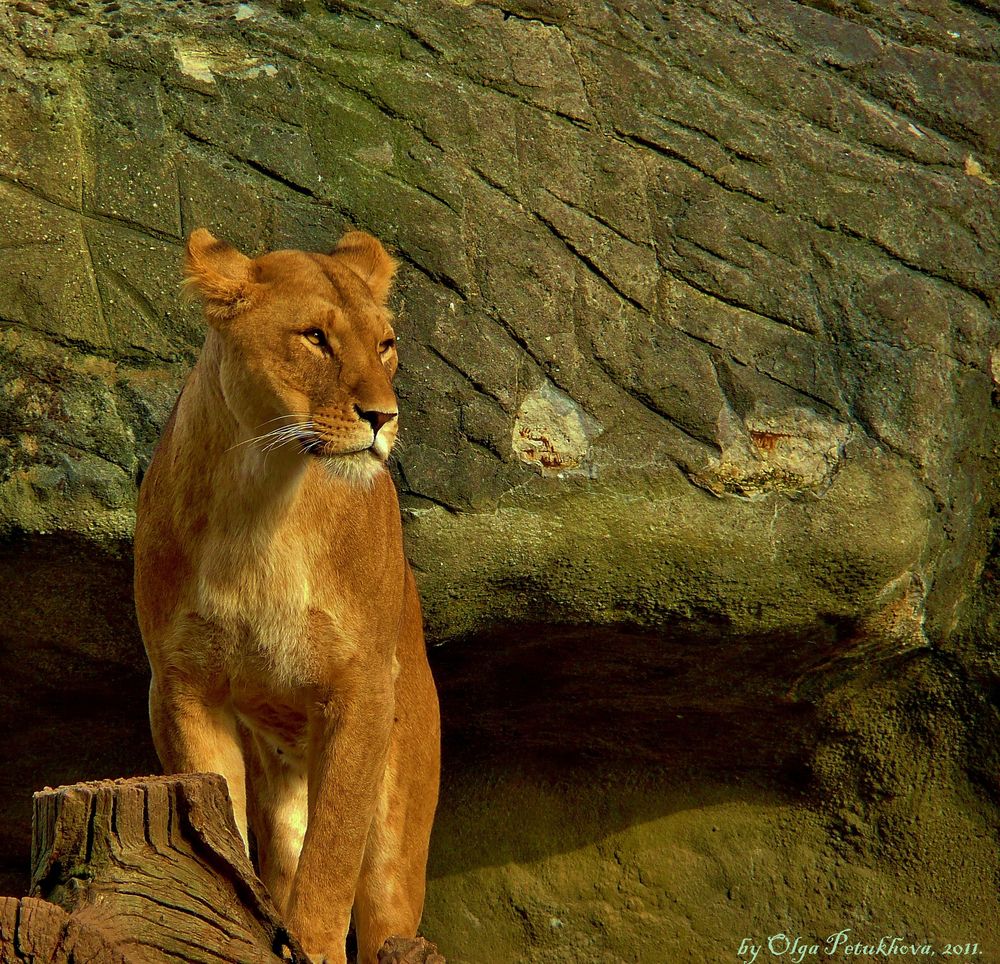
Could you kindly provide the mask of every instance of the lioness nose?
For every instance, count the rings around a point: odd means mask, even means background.
[[[397,417],[397,412],[386,412],[374,410],[369,411],[365,411],[356,406],[356,410],[360,418],[370,424],[375,435],[388,422]]]

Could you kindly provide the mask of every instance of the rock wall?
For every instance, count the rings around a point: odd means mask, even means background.
[[[136,482],[202,333],[195,309],[177,305],[178,248],[189,229],[204,224],[251,252],[282,245],[327,247],[347,221],[363,225],[396,246],[405,264],[398,304],[404,341],[406,441],[397,469],[415,521],[411,539],[440,636],[519,611],[499,582],[538,583],[546,617],[667,619],[705,611],[751,627],[762,603],[776,624],[872,611],[904,584],[946,629],[981,552],[983,460],[996,325],[995,121],[996,25],[974,7],[933,18],[896,7],[854,20],[795,3],[767,3],[750,14],[737,4],[511,7],[433,3],[403,14],[392,5],[126,4],[116,9],[27,2],[5,8],[2,182],[7,257],[0,294],[5,378],[0,518],[9,529],[129,537]],[[620,518],[628,533],[564,526],[561,519],[595,514]],[[632,571],[624,587],[603,536],[626,546]],[[757,560],[772,553],[781,577],[763,583]],[[598,554],[611,562],[599,573],[587,560]],[[459,557],[475,541],[475,561]]]
[[[500,959],[560,960],[560,947],[595,960],[644,960],[670,940],[670,961],[723,959],[745,930],[775,922],[783,891],[766,895],[734,863],[728,892],[711,842],[709,797],[738,801],[728,848],[753,850],[776,876],[787,859],[823,893],[799,898],[790,919],[802,928],[832,927],[876,880],[882,927],[936,928],[933,881],[948,880],[951,921],[988,929],[978,875],[996,881],[998,666],[989,602],[997,452],[1000,9],[993,0],[957,4],[597,0],[316,2],[20,0],[0,10],[0,527],[7,622],[0,631],[0,700],[23,750],[2,791],[9,810],[5,865],[17,881],[28,791],[43,784],[141,771],[151,764],[141,707],[143,664],[128,597],[128,546],[138,480],[203,334],[196,308],[177,299],[183,237],[203,225],[251,253],[282,246],[327,249],[350,223],[393,244],[403,264],[397,293],[403,445],[394,463],[444,701],[450,760],[428,921],[449,959],[488,932]],[[484,799],[529,815],[527,836],[515,853],[480,826],[477,856],[462,842]],[[559,834],[546,816],[562,779],[595,805],[581,833]],[[923,853],[925,889],[904,909],[885,882]],[[608,879],[600,910],[570,887],[527,879],[540,859],[557,880]],[[613,773],[664,767],[641,794],[626,778],[592,787],[582,760]],[[609,859],[641,881],[691,876],[690,887],[614,885]],[[968,841],[965,872],[950,870],[941,853],[954,834]],[[496,757],[498,745],[538,760],[515,779]],[[115,703],[107,728],[85,735],[87,717]],[[813,828],[805,857],[792,851],[796,821]],[[671,818],[690,792],[691,823]],[[736,914],[733,887],[756,895]],[[767,843],[783,819],[788,847]],[[945,814],[920,832],[907,819]],[[62,721],[79,730],[56,748]]]

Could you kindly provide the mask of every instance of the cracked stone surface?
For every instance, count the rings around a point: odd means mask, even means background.
[[[406,440],[395,467],[409,513],[414,556],[427,568],[420,532],[455,530],[456,544],[433,549],[453,577],[425,577],[434,632],[444,638],[498,615],[476,609],[489,585],[456,566],[465,534],[503,532],[507,509],[557,517],[565,499],[587,499],[587,478],[613,492],[678,483],[671,510],[711,523],[744,511],[702,493],[760,499],[748,528],[765,541],[779,500],[824,493],[808,515],[836,514],[840,466],[857,468],[847,503],[870,481],[921,494],[899,527],[937,623],[950,626],[984,549],[976,476],[988,471],[984,421],[967,414],[991,409],[998,247],[991,172],[996,172],[996,23],[975,6],[931,14],[893,4],[862,16],[787,1],[747,7],[722,1],[693,4],[424,4],[419,14],[386,3],[145,5],[21,4],[5,8],[0,174],[7,256],[0,287],[4,367],[22,376],[4,394],[0,456],[0,523],[10,531],[65,531],[128,538],[135,485],[202,333],[195,309],[176,300],[180,246],[186,231],[203,224],[251,252],[282,245],[325,248],[348,221],[371,230],[396,247],[404,264],[397,300],[404,351],[400,388]],[[578,439],[543,440],[525,412],[549,390],[579,410]],[[864,564],[888,585],[899,568],[873,548]],[[739,623],[739,602],[722,592],[709,607]],[[640,582],[676,547],[655,545]],[[784,550],[806,564],[811,550],[789,537]],[[502,576],[513,561],[498,550],[491,568]],[[808,586],[783,619],[810,606]]]
[[[871,868],[878,826],[902,842],[905,780],[926,780],[982,820],[961,834],[995,833],[965,778],[946,778],[905,741],[925,712],[942,758],[998,793],[987,759],[1000,669],[986,624],[996,492],[1000,276],[1000,10],[992,0],[944,4],[702,0],[503,0],[497,3],[300,0],[26,1],[0,6],[0,530],[10,585],[27,569],[106,600],[113,616],[88,615],[88,631],[141,681],[125,571],[137,484],[203,335],[196,308],[177,297],[183,237],[203,225],[250,253],[283,246],[328,249],[348,223],[374,232],[403,262],[393,304],[398,316],[403,444],[395,461],[410,553],[420,584],[452,736],[463,748],[516,735],[539,747],[609,752],[587,720],[612,698],[646,720],[683,719],[678,740],[653,737],[607,711],[644,761],[693,761],[687,745],[741,767],[721,729],[752,733],[751,769],[804,767],[838,821],[870,849],[857,865]],[[636,872],[622,885],[640,904],[614,915],[602,896],[570,938],[564,908],[512,900],[494,936],[495,959],[516,960],[517,940],[556,961],[561,940],[586,959],[633,960],[637,947],[615,933],[648,933],[662,951]],[[602,683],[563,694],[581,715],[559,711],[571,740],[546,725],[551,701],[525,697],[519,713],[502,712],[524,673],[563,685],[538,667],[572,667],[576,655]],[[0,662],[77,649],[72,636],[43,629],[64,611],[27,591],[8,619],[41,622],[30,634],[4,636]],[[768,917],[743,905],[738,925],[705,923],[691,947],[672,944],[671,961],[721,959],[733,949],[722,936]],[[477,940],[469,876],[431,916],[439,929]],[[93,561],[93,587],[59,573],[59,555]],[[447,825],[482,792],[457,776]],[[638,804],[626,786],[627,812],[660,820],[674,803]],[[692,867],[716,850],[691,829]],[[703,694],[691,667],[729,683]],[[759,728],[759,706],[783,707],[771,730]],[[996,862],[972,853],[968,865],[995,880]],[[794,740],[790,706],[815,715]],[[550,790],[535,788],[527,805],[543,812]],[[974,892],[934,864],[956,895]],[[646,876],[687,873],[683,859]],[[949,920],[979,920],[968,901]],[[649,680],[619,658],[632,650]],[[696,885],[676,899],[703,904]]]

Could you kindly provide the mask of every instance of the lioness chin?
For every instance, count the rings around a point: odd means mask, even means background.
[[[216,771],[226,777],[243,842],[253,832],[261,877],[312,958],[344,963],[345,941],[353,909],[361,963],[372,964],[386,937],[416,935],[424,898],[428,840],[438,793],[439,725],[437,697],[426,659],[418,595],[403,550],[398,500],[385,464],[396,438],[399,417],[392,382],[398,362],[386,299],[396,265],[376,239],[361,232],[348,232],[329,255],[280,250],[252,260],[202,229],[190,235],[186,255],[187,282],[202,299],[209,328],[202,353],[182,390],[141,487],[135,537],[135,592],[138,617],[151,668],[150,717],[155,745],[166,772]]]

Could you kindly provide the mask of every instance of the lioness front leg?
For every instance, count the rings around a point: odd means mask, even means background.
[[[398,673],[396,677],[393,734],[376,810],[369,833],[354,908],[359,964],[376,964],[378,952],[387,937],[416,937],[424,902],[426,868],[433,817],[437,801],[440,764],[440,722],[437,696],[426,655],[421,625],[420,606],[411,572],[406,573],[404,620],[396,650]]]
[[[365,684],[312,705],[309,717],[309,821],[288,907],[288,924],[313,959],[331,964],[343,964],[346,960],[346,939],[367,838],[385,768],[393,717],[392,681],[388,673],[382,681],[365,680]]]
[[[259,735],[251,736],[252,752],[247,761],[250,768],[248,807],[251,827],[255,835],[260,874],[276,906],[283,915],[287,914],[289,898],[303,844],[308,815],[307,772],[304,758],[278,750]]]
[[[227,782],[236,824],[246,849],[248,849],[246,802],[245,766],[234,715],[218,702],[214,702],[204,688],[178,677],[160,676],[154,672],[150,687],[149,705],[151,728],[154,744],[165,773],[215,772],[221,774]]]

